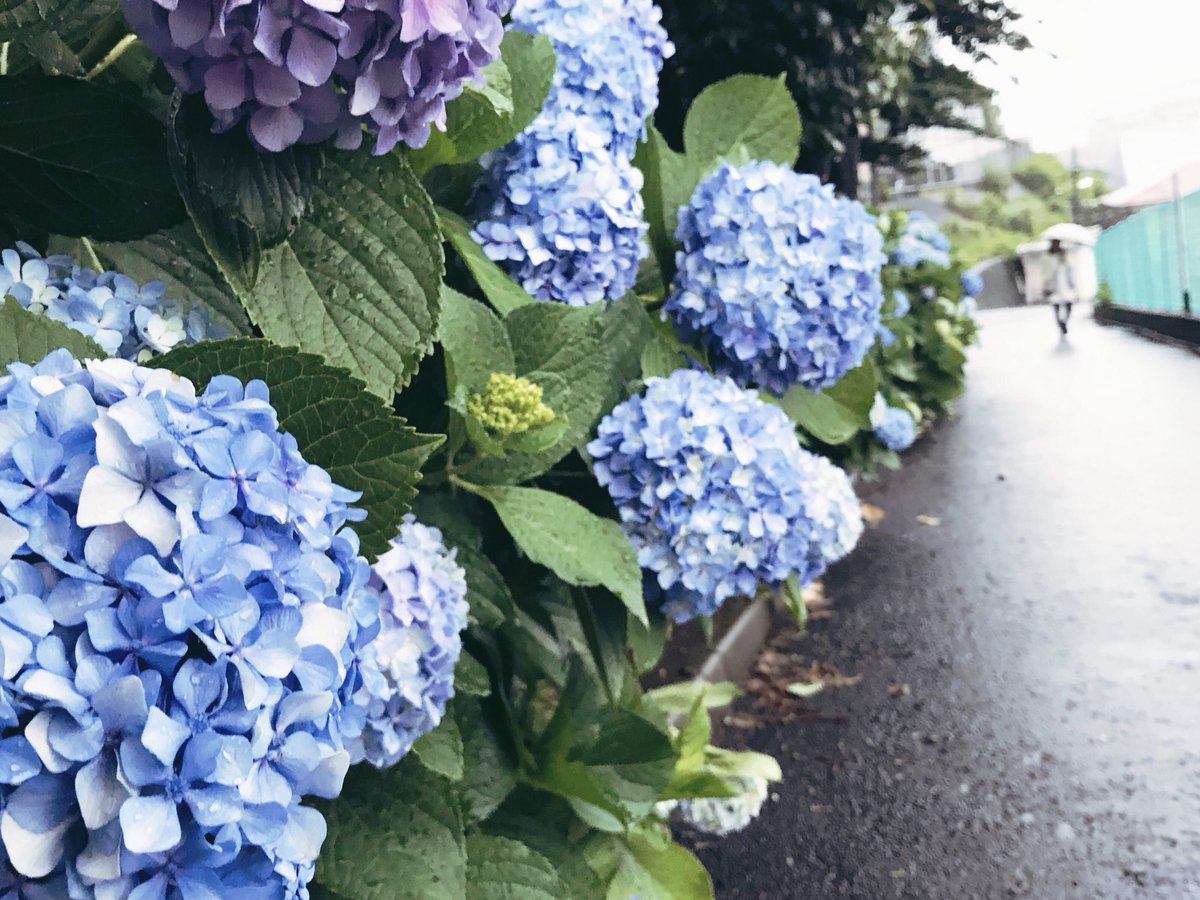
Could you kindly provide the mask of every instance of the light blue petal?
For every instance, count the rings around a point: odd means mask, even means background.
[[[181,841],[181,830],[176,804],[164,797],[135,797],[128,799],[122,806],[119,815],[125,848],[134,853],[160,853],[171,849]]]

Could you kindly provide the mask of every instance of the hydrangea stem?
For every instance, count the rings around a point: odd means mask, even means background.
[[[105,267],[100,260],[91,241],[86,237],[81,237],[80,241],[87,255],[87,260],[94,268],[98,272],[103,271]]]
[[[135,34],[126,34],[86,75],[84,80],[92,80],[101,74],[114,64],[138,39]]]
[[[4,76],[8,74],[8,60],[9,50],[11,42],[10,41],[6,41],[0,44],[0,76]]]

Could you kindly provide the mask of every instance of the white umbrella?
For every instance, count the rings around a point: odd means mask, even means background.
[[[1040,236],[1042,240],[1049,241],[1057,240],[1063,243],[1075,244],[1090,247],[1095,246],[1097,240],[1095,231],[1086,227],[1070,223],[1061,223],[1046,229]]]

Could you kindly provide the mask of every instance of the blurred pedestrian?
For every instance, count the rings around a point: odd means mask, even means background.
[[[1074,277],[1065,247],[1059,239],[1053,239],[1050,244],[1046,276],[1044,280],[1044,291],[1047,301],[1053,305],[1057,323],[1062,335],[1066,336],[1068,332],[1068,325],[1074,302],[1078,302],[1079,296]]]

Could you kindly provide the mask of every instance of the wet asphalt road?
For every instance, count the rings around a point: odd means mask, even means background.
[[[1200,898],[1200,356],[1077,317],[1069,344],[1059,344],[1049,309],[984,312],[983,346],[974,352],[968,391],[953,416],[910,453],[904,470],[862,493],[887,515],[826,583],[837,613],[785,647],[798,662],[827,661],[863,679],[856,686],[825,690],[810,705],[845,720],[728,729],[729,739],[779,755],[787,778],[751,829],[716,843],[697,843],[722,900],[794,898]],[[941,526],[917,524],[917,516],[938,516]]]

